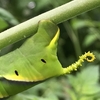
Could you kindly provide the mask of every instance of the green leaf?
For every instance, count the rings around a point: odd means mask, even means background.
[[[85,27],[93,27],[94,25],[91,20],[86,20],[75,18],[71,20],[72,25],[73,29],[77,30],[82,28]]]
[[[0,32],[9,26],[8,25],[6,22],[7,21],[4,21],[0,16]]]
[[[99,75],[98,70],[98,66],[90,66],[89,68],[89,66],[83,70],[75,76],[70,75],[68,76],[69,82],[72,86],[74,89],[74,91],[77,96],[76,98],[79,97],[81,98],[88,95],[93,95],[99,92],[100,92],[100,87],[98,83],[98,79]]]
[[[11,24],[12,25],[17,25],[19,23],[13,15],[9,12],[2,8],[0,8],[0,17]]]
[[[98,32],[96,28],[89,28],[88,33],[85,38],[83,42],[83,46],[86,47],[90,46],[91,45],[97,40],[99,39],[100,40],[99,36],[100,38],[99,30]]]

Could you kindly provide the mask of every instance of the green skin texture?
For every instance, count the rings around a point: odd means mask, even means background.
[[[58,59],[56,54],[57,52],[57,44],[59,37],[59,28],[52,22],[48,20],[41,20],[38,25],[38,29],[37,33],[25,41],[21,47],[17,49],[12,52],[8,53],[8,54],[1,57],[0,58],[0,98],[4,98],[16,94],[29,88],[44,81],[49,78],[56,76],[58,76],[64,74],[63,68],[62,67]],[[41,59],[43,60],[45,61],[41,61]]]

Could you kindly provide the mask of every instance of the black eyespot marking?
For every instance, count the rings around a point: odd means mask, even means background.
[[[40,60],[44,63],[45,63],[47,62],[43,59]]]
[[[17,70],[15,70],[15,74],[18,76],[19,75]]]

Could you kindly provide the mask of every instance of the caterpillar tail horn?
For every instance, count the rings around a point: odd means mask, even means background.
[[[76,71],[80,65],[81,67],[82,65],[82,64],[84,61],[85,60],[89,62],[91,62],[95,60],[95,55],[89,51],[89,52],[86,53],[81,56],[79,56],[79,60],[74,63],[66,68],[63,68],[64,72],[64,74],[66,74],[72,72],[74,69]]]

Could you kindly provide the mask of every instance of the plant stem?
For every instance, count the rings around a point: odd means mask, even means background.
[[[81,49],[79,42],[79,41],[78,37],[72,29],[69,23],[67,22],[65,23],[63,23],[63,24],[65,28],[66,29],[68,29],[65,31],[68,31],[68,34],[74,46],[75,51],[77,59],[80,57],[78,56],[82,54]]]
[[[49,19],[56,23],[57,24],[65,21],[73,17],[82,13],[90,10],[99,6],[100,6],[100,0],[74,0],[68,3],[58,7],[54,9],[42,14],[27,21],[20,24],[5,31],[1,33],[0,34],[0,49],[8,45],[16,42],[22,39],[32,35],[35,34],[38,27],[38,22],[43,19]]]

